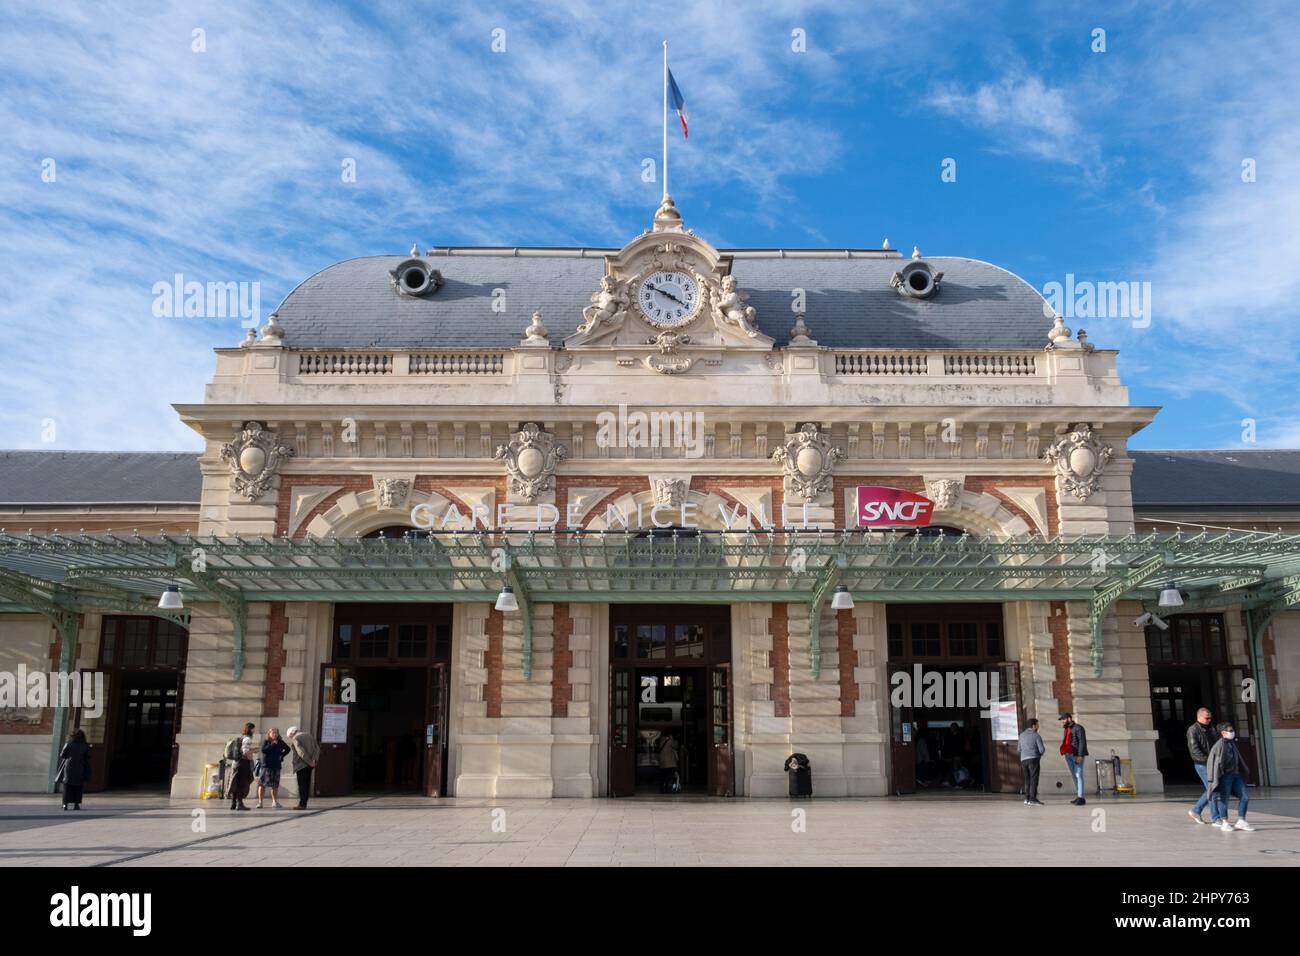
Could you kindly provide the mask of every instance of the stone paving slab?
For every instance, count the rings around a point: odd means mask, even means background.
[[[164,796],[91,794],[82,812],[60,811],[56,796],[0,795],[0,866],[387,866],[756,866],[785,865],[874,866],[1051,865],[1096,866],[1294,866],[1300,863],[1300,788],[1276,788],[1252,793],[1249,817],[1257,832],[1226,833],[1192,824],[1185,814],[1191,797],[1100,798],[1076,808],[1059,797],[1044,807],[1026,807],[1015,797],[974,794],[870,799],[757,800],[674,797],[609,800],[468,800],[391,796],[318,799],[307,813],[272,809],[232,812],[216,801],[171,800]]]

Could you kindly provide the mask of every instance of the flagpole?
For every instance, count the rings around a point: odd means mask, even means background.
[[[668,101],[668,42],[664,39],[663,44],[663,119],[662,130],[663,134],[662,157],[663,194],[665,199],[669,197],[668,186],[668,161],[667,157],[668,145],[667,123]]]

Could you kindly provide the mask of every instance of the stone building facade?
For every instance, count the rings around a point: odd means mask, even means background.
[[[176,411],[203,438],[196,508],[144,522],[148,528],[227,540],[338,541],[382,533],[398,549],[403,528],[551,534],[669,535],[685,549],[728,539],[769,540],[764,528],[797,529],[802,540],[859,527],[859,487],[898,489],[933,501],[932,526],[979,541],[1051,541],[1087,535],[1120,538],[1154,527],[1135,514],[1129,441],[1158,411],[1131,404],[1113,352],[1064,325],[1025,281],[986,262],[889,250],[718,250],[688,228],[667,198],[646,231],[618,249],[440,248],[338,262],[302,283],[241,347],[221,348],[203,402]],[[925,720],[891,706],[892,675],[937,633],[933,668],[1004,669],[1016,724],[1037,715],[1053,740],[1058,711],[1071,710],[1087,728],[1092,753],[1129,759],[1139,792],[1163,788],[1142,601],[1122,594],[1093,630],[1088,599],[1028,587],[991,597],[947,587],[852,589],[852,607],[691,586],[664,595],[524,594],[527,618],[480,596],[449,601],[427,633],[411,591],[352,574],[336,595],[273,565],[246,598],[240,636],[227,607],[187,593],[188,630],[170,789],[176,798],[196,795],[207,766],[243,722],[328,733],[326,711],[345,714],[353,735],[323,793],[384,784],[464,797],[592,797],[635,792],[646,784],[636,735],[653,724],[700,727],[695,782],[710,793],[768,797],[786,793],[785,760],[797,751],[810,757],[819,796],[875,796],[915,787],[913,747]],[[43,723],[0,728],[0,766],[15,790],[43,783],[52,730]],[[1267,636],[1279,735],[1294,722],[1296,625],[1283,613]],[[59,661],[49,622],[35,613],[0,615],[5,660]],[[418,761],[405,743],[366,743],[355,735],[405,706],[429,748]],[[96,668],[107,614],[81,615],[76,666]],[[963,715],[987,788],[999,790],[991,730]],[[422,709],[407,677],[381,677],[380,658],[399,664],[402,640],[419,649]],[[1300,783],[1295,735],[1278,737],[1274,782]],[[1250,667],[1244,627],[1228,608],[1227,661]],[[336,681],[358,677],[381,706],[338,702]],[[48,531],[67,515],[52,506],[26,525]],[[102,744],[112,715],[84,724]],[[1058,760],[1047,761],[1045,786],[1066,778]],[[367,624],[366,602],[386,610]]]

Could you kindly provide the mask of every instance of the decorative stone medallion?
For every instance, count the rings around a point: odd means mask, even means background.
[[[1069,432],[1044,451],[1044,458],[1053,463],[1064,490],[1070,493],[1081,502],[1087,500],[1097,488],[1105,468],[1113,456],[1113,448],[1101,442],[1088,423],[1079,423],[1071,426]]]
[[[834,464],[845,457],[845,451],[831,446],[827,437],[820,432],[816,424],[810,422],[802,425],[799,430],[791,435],[784,445],[773,451],[771,458],[782,465],[788,485],[797,494],[807,500],[814,499],[830,490]]]
[[[510,490],[531,503],[542,493],[550,489],[557,464],[566,457],[567,451],[563,446],[556,443],[553,435],[542,431],[536,423],[526,423],[516,434],[509,444],[497,446],[493,458],[503,461],[509,477]]]
[[[233,474],[235,491],[251,501],[259,499],[268,491],[284,460],[295,455],[294,449],[281,443],[277,435],[265,429],[260,422],[248,421],[235,441],[222,445],[221,459],[227,462]]]

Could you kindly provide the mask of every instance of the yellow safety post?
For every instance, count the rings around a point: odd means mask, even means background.
[[[218,764],[208,763],[204,765],[204,772],[201,780],[200,799],[221,799],[221,780]]]

